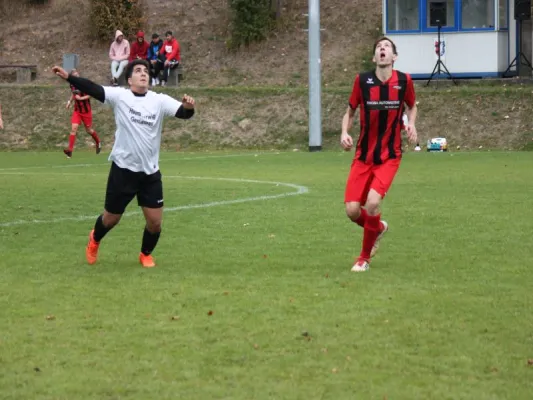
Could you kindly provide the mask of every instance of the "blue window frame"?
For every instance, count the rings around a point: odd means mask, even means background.
[[[499,13],[498,28],[500,30],[508,30],[509,28],[509,0],[498,0],[498,15]]]
[[[461,30],[468,30],[466,31],[475,30],[475,31],[482,30],[495,30],[496,28],[495,7],[497,3],[497,0],[462,0],[461,7]]]
[[[430,25],[430,13],[431,3],[440,3],[445,6],[446,25],[441,28],[441,32],[476,31],[508,30],[509,18],[508,14],[509,6],[509,0],[385,0],[385,33],[407,33],[436,32],[438,27]]]
[[[413,33],[420,32],[420,8],[419,4],[420,0],[386,0],[385,6],[386,20],[386,31],[391,32]]]

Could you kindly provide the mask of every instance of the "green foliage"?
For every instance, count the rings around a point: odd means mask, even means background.
[[[112,37],[117,29],[122,31],[126,37],[134,34],[137,30],[142,29],[145,24],[145,19],[142,0],[91,0],[91,8],[90,17],[93,36],[98,39],[107,40]]]
[[[231,38],[228,42],[228,47],[235,49],[244,45],[246,46],[253,42],[257,42],[265,39],[267,34],[271,28],[273,23],[271,11],[271,0],[229,0],[229,5],[232,12]]]

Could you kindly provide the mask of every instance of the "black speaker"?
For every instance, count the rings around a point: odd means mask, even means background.
[[[438,2],[429,2],[430,9],[429,7],[430,21],[430,26],[447,26],[447,3],[443,1]],[[515,0],[518,1],[520,0]]]
[[[526,20],[530,20],[531,18],[531,0],[515,0],[514,7],[514,16],[515,20],[519,20],[521,21]]]

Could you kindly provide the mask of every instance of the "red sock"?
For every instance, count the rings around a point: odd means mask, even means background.
[[[368,214],[364,208],[361,208],[361,212],[359,217],[356,219],[355,223],[364,228],[366,221],[368,217]],[[380,219],[379,230],[380,233],[384,228],[384,226]]]
[[[365,226],[366,221],[368,217],[368,215],[365,209],[363,208],[361,208],[360,216],[356,219],[355,223],[364,228]]]
[[[380,220],[380,215],[374,216],[367,215],[364,230],[362,250],[360,256],[361,259],[370,260],[371,251],[377,237],[378,237],[381,225]]]
[[[75,134],[71,134],[69,137],[69,145],[68,150],[72,152],[73,150],[76,139],[76,135]]]
[[[100,143],[100,140],[97,133],[93,129],[92,133],[89,133],[97,145],[98,144]]]

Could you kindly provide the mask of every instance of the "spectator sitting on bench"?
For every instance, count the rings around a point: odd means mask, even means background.
[[[163,63],[163,77],[161,82],[161,86],[165,86],[169,76],[170,70],[175,68],[179,65],[180,59],[180,47],[178,41],[174,37],[172,31],[167,31],[165,35],[166,35],[166,39],[162,47],[160,54],[160,59]]]
[[[118,29],[115,34],[115,39],[111,45],[109,52],[109,56],[111,60],[111,71],[112,75],[111,84],[114,86],[118,86],[118,81],[128,63],[128,60],[130,56],[130,46],[128,40],[124,38],[123,33]]]
[[[163,62],[159,58],[159,54],[162,48],[163,42],[159,37],[157,33],[152,34],[152,40],[149,46],[148,50],[147,59],[150,64],[150,73],[152,82],[152,86],[160,85],[159,76],[163,66]]]
[[[145,35],[143,31],[139,31],[136,36],[136,40],[131,46],[129,61],[130,62],[137,59],[141,59],[146,60],[149,47],[149,44],[145,40]]]

